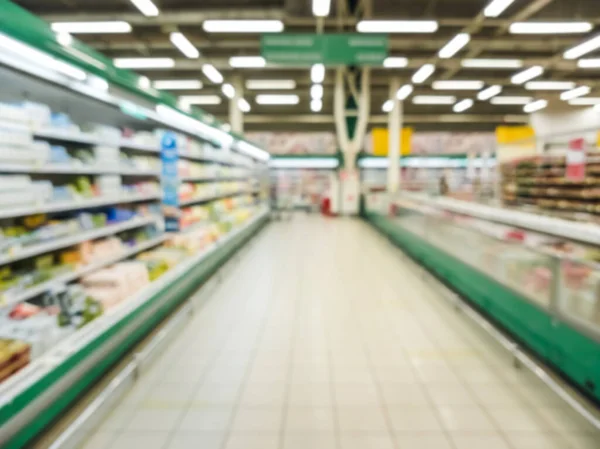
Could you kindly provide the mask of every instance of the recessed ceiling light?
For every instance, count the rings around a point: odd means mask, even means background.
[[[561,100],[565,101],[574,99],[587,95],[591,92],[591,88],[588,86],[581,86],[571,90],[561,93],[560,98]]]
[[[576,59],[599,48],[600,48],[600,36],[597,36],[567,50],[562,56],[566,59]]]
[[[284,23],[280,20],[205,20],[203,23],[203,30],[210,33],[271,33],[282,32],[284,29]]]
[[[396,94],[397,99],[401,101],[405,100],[413,91],[414,89],[412,85],[408,84],[406,84],[399,89]]]
[[[531,113],[543,109],[548,106],[546,105],[548,104],[547,100],[538,100],[530,103],[524,106],[523,110],[527,113]]]
[[[542,75],[544,71],[543,67],[539,66],[534,66],[527,69],[516,74],[510,79],[513,84],[522,84],[532,79]]]
[[[113,60],[116,67],[120,68],[131,69],[154,69],[173,68],[175,65],[175,61],[171,58],[117,58]]]
[[[325,66],[322,64],[314,64],[311,68],[311,81],[316,84],[320,84],[324,81],[325,73]]]
[[[229,62],[229,66],[236,68],[260,68],[266,66],[266,60],[261,56],[233,56],[235,57],[230,57]]]
[[[528,90],[567,90],[575,88],[576,83],[567,81],[532,81],[525,84],[525,88]]]
[[[314,16],[319,17],[325,17],[329,15],[331,7],[331,0],[312,0],[312,11]]]
[[[98,22],[56,22],[51,24],[52,30],[56,32],[62,32],[74,34],[101,34],[124,33],[129,33],[133,30],[129,23],[122,21],[100,21]]]
[[[445,96],[423,95],[417,95],[412,98],[413,104],[426,105],[448,105],[456,103],[456,97],[452,96]]]
[[[245,113],[246,113],[250,112],[251,108],[250,104],[249,103],[246,99],[242,98],[239,98],[238,101],[238,106],[241,111]]]
[[[202,82],[198,80],[157,80],[153,82],[153,88],[161,90],[183,90],[202,89]]]
[[[222,75],[213,65],[209,64],[203,64],[202,69],[202,71],[207,78],[211,81],[216,84],[220,84],[222,83],[224,79]]]
[[[490,102],[495,105],[524,105],[530,103],[532,99],[531,97],[521,96],[496,96],[491,99]]]
[[[462,67],[469,68],[496,69],[514,69],[523,67],[523,61],[516,59],[465,59],[461,61]]]
[[[154,17],[159,15],[159,11],[158,9],[151,0],[131,0],[131,3],[143,14],[148,17]]]
[[[417,84],[423,83],[426,80],[435,72],[435,65],[431,64],[425,64],[417,70],[412,77],[412,81]]]
[[[600,68],[600,58],[595,58],[593,59],[581,59],[577,61],[577,64],[579,68]]]
[[[192,59],[196,59],[200,57],[200,53],[197,49],[182,33],[178,32],[174,32],[170,33],[170,42],[177,47],[186,57]]]
[[[393,110],[394,104],[392,100],[388,100],[384,102],[382,106],[382,111],[385,112],[389,113],[390,112]]]
[[[515,0],[491,0],[484,10],[484,15],[487,17],[497,17],[509,7]]]
[[[246,88],[252,90],[279,90],[296,89],[296,82],[293,80],[246,80]]]
[[[272,94],[261,94],[256,96],[256,103],[262,105],[295,105],[299,103],[299,99],[298,95],[292,94],[270,95]]]
[[[443,59],[447,59],[452,57],[459,51],[469,43],[470,39],[470,35],[467,33],[459,33],[452,39],[439,51],[438,56]]]
[[[368,33],[433,33],[438,30],[438,25],[437,21],[431,20],[362,20],[357,23],[357,32]]]
[[[600,104],[600,97],[585,97],[583,98],[575,98],[567,102],[571,105],[582,106],[588,106]]]
[[[433,89],[438,90],[479,90],[483,88],[485,84],[483,81],[473,80],[442,80],[438,81],[434,81],[432,85]]]
[[[585,33],[591,31],[593,27],[591,23],[587,22],[515,22],[510,25],[509,30],[511,34],[570,34]]]
[[[323,95],[323,86],[320,84],[315,84],[311,86],[310,93],[312,99],[322,99]]]
[[[192,96],[180,96],[179,99],[182,103],[190,105],[216,105],[221,104],[222,100],[220,96],[216,95],[196,95]]]
[[[226,83],[221,86],[221,89],[223,93],[227,98],[232,99],[235,95],[235,89],[232,84]]]
[[[483,101],[487,100],[498,95],[502,92],[502,86],[498,85],[493,85],[483,90],[477,94],[477,96],[478,100]]]
[[[465,99],[453,105],[453,111],[459,113],[463,112],[473,106],[474,102],[472,99]]]
[[[320,112],[322,109],[322,100],[320,99],[313,99],[312,101],[311,99],[310,107],[312,112]]]
[[[383,63],[383,66],[387,68],[402,68],[407,66],[408,64],[408,59],[404,57],[386,57]]]

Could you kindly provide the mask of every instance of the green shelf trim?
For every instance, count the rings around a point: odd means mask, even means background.
[[[120,345],[74,383],[59,400],[55,401],[1,448],[6,449],[21,449],[54,421],[68,407],[84,393],[130,349],[153,330],[160,322],[204,283],[254,235],[264,226],[268,219],[264,217],[242,232],[178,278],[97,338],[79,351],[71,356],[24,392],[13,401],[0,409],[0,426],[4,424],[17,415],[71,370],[104,345],[137,318],[157,304],[164,303],[143,324],[132,331]],[[172,288],[176,281],[178,288]]]
[[[569,379],[583,392],[596,401],[600,401],[600,344],[550,313],[532,304],[520,295],[472,267],[434,246],[418,236],[404,229],[391,219],[383,215],[368,213],[365,218],[376,228],[419,263],[424,266],[511,334],[550,366]]]

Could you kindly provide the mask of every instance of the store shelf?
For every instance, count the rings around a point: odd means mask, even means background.
[[[86,209],[116,204],[131,203],[156,200],[160,199],[162,195],[158,194],[144,194],[117,196],[102,198],[87,199],[78,201],[68,202],[62,202],[55,204],[50,203],[46,205],[34,206],[19,208],[8,209],[4,210],[0,209],[0,219],[30,215],[65,211]]]
[[[161,152],[160,147],[150,144],[142,144],[130,139],[122,139],[119,144],[120,148],[130,149],[140,151],[152,153],[156,153],[157,154]]]
[[[230,193],[221,194],[195,198],[183,201],[180,201],[179,205],[183,207],[188,205],[206,202],[240,195],[244,194],[248,194],[252,192],[245,190],[241,191]]]
[[[36,138],[41,139],[56,140],[66,142],[90,145],[100,144],[101,142],[97,136],[75,131],[74,131],[47,128],[34,131],[33,133]]]
[[[71,246],[82,242],[112,235],[128,230],[158,222],[158,217],[138,217],[121,223],[105,226],[101,228],[82,232],[75,235],[52,240],[46,243],[38,244],[16,250],[10,255],[0,255],[0,266],[46,253]]]
[[[180,178],[181,182],[199,183],[210,182],[223,182],[230,181],[245,180],[251,178],[248,176],[208,176],[204,177],[200,176],[188,176]]]
[[[16,173],[43,174],[54,175],[52,174],[76,175],[85,174],[89,175],[112,174],[126,176],[160,176],[160,171],[156,170],[143,170],[132,168],[112,168],[108,166],[73,166],[65,164],[63,165],[45,165],[40,167],[36,167],[14,164],[0,164],[0,173]]]
[[[15,295],[8,295],[0,296],[0,307],[4,307],[19,303],[35,297],[53,289],[57,286],[71,282],[81,277],[105,267],[111,265],[162,243],[168,238],[166,234],[161,235],[139,244],[123,252],[112,257],[79,268],[73,272],[62,275],[33,287]]]

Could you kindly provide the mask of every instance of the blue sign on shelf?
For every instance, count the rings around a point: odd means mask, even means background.
[[[176,232],[180,230],[180,218],[181,212],[179,208],[179,191],[180,183],[178,173],[178,164],[179,158],[177,144],[177,137],[174,132],[166,131],[161,140],[161,149],[162,175],[161,179],[163,194],[163,214],[165,218],[165,228],[167,232]]]

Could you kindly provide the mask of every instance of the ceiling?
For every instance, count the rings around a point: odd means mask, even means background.
[[[556,101],[560,92],[528,91],[511,83],[510,77],[520,69],[483,69],[461,68],[461,60],[468,58],[516,58],[522,60],[525,68],[534,65],[544,66],[545,74],[535,80],[566,80],[592,87],[591,97],[600,92],[600,69],[579,69],[576,61],[563,59],[563,51],[593,36],[600,26],[600,11],[597,0],[516,0],[497,18],[485,18],[482,12],[490,0],[333,0],[331,14],[322,21],[323,32],[355,32],[357,23],[361,18],[382,19],[436,19],[440,25],[438,31],[431,34],[390,34],[390,56],[408,57],[408,66],[404,68],[372,68],[371,73],[371,125],[381,125],[387,122],[381,106],[389,97],[390,80],[397,76],[401,83],[408,83],[417,69],[426,63],[436,64],[436,73],[425,82],[415,87],[415,94],[455,95],[458,99],[475,98],[477,91],[434,91],[430,84],[437,80],[482,80],[488,85],[503,85],[503,95],[523,95]],[[125,20],[133,26],[133,32],[125,34],[78,34],[78,38],[110,57],[170,57],[176,60],[175,68],[164,70],[136,70],[151,79],[198,79],[204,83],[202,90],[171,92],[184,95],[216,94],[222,98],[221,104],[200,107],[227,122],[228,101],[222,94],[219,86],[212,83],[201,72],[202,63],[210,62],[219,69],[227,81],[255,79],[294,79],[301,102],[293,106],[268,106],[255,104],[256,90],[243,92],[253,109],[245,116],[245,130],[333,130],[333,95],[334,69],[328,69],[324,83],[323,110],[317,114],[310,111],[310,67],[292,67],[270,66],[253,69],[235,69],[229,66],[230,56],[256,56],[260,54],[259,34],[210,34],[203,31],[202,22],[208,19],[281,19],[287,32],[314,33],[317,29],[317,19],[312,16],[311,0],[153,0],[161,13],[156,17],[146,18],[127,0],[104,0],[100,2],[85,0],[15,0],[18,4],[50,21]],[[522,106],[500,106],[477,100],[472,108],[461,114],[453,113],[451,105],[414,105],[409,99],[404,106],[405,122],[419,129],[493,129],[497,124],[527,121]],[[595,29],[583,34],[515,35],[508,32],[509,25],[516,21],[577,21],[591,22]],[[168,33],[177,28],[202,52],[200,59],[186,59],[170,42]],[[469,44],[450,59],[438,59],[437,52],[460,31],[472,35]],[[600,51],[585,54],[586,58],[600,57]]]

